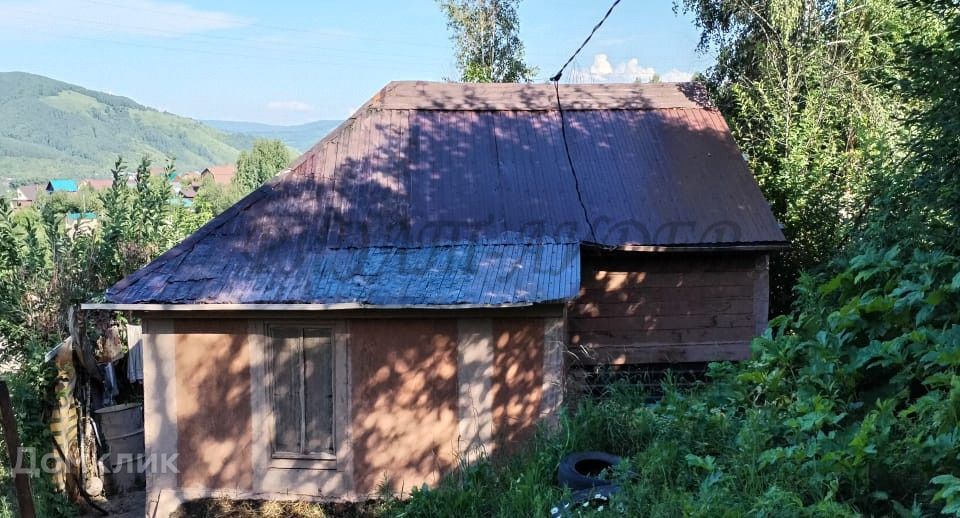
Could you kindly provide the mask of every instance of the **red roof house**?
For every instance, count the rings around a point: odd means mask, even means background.
[[[202,170],[200,174],[202,178],[212,178],[218,185],[228,185],[232,182],[233,178],[236,174],[236,166],[233,164],[224,164],[222,165],[211,166]]]

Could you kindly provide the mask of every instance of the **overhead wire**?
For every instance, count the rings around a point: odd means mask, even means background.
[[[584,201],[579,178],[571,154],[566,129],[566,123],[563,108],[560,97],[559,86],[559,82],[565,69],[577,56],[609,17],[615,7],[619,4],[621,0],[615,0],[600,21],[596,24],[583,42],[566,61],[555,75],[549,79],[554,84],[556,97],[557,108],[560,120],[561,132],[566,158],[574,180],[574,184],[578,199],[580,205],[593,242],[598,242],[596,231],[590,219],[586,205]]]

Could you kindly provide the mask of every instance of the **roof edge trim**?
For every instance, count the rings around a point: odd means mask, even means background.
[[[581,246],[591,249],[605,251],[644,252],[720,252],[729,251],[733,252],[774,251],[789,249],[791,245],[787,242],[727,244],[681,245],[628,245],[612,246],[595,243],[583,242]]]
[[[393,304],[379,305],[356,303],[311,304],[296,303],[292,304],[269,303],[261,304],[243,304],[217,303],[203,304],[191,303],[183,304],[161,303],[85,303],[80,305],[82,310],[139,311],[173,311],[177,312],[188,311],[326,311],[363,309],[378,310],[423,309],[434,310],[516,308],[538,306],[553,304],[564,304],[565,300],[554,301],[495,304],[450,304],[440,305],[418,304]]]

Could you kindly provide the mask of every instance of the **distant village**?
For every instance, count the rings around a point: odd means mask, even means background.
[[[51,179],[45,183],[29,184],[15,188],[12,194],[11,207],[17,209],[29,207],[38,201],[39,197],[52,195],[58,193],[75,194],[87,189],[98,193],[112,187],[113,179]],[[171,183],[172,197],[186,207],[192,206],[194,199],[204,182],[211,181],[218,185],[226,186],[231,184],[236,173],[236,164],[224,164],[207,167],[202,170],[171,174],[168,179]],[[73,226],[88,227],[95,223],[98,215],[94,212],[77,212],[65,214],[65,222]],[[151,177],[168,174],[163,166],[154,166],[150,168]],[[132,175],[127,179],[128,186],[135,186],[136,179]]]

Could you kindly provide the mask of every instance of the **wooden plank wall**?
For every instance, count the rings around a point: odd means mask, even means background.
[[[743,359],[749,356],[749,344],[761,324],[766,324],[767,256],[754,253],[700,254],[686,253],[634,253],[585,256],[582,264],[581,291],[568,312],[571,350],[576,362],[584,365],[695,362]]]

